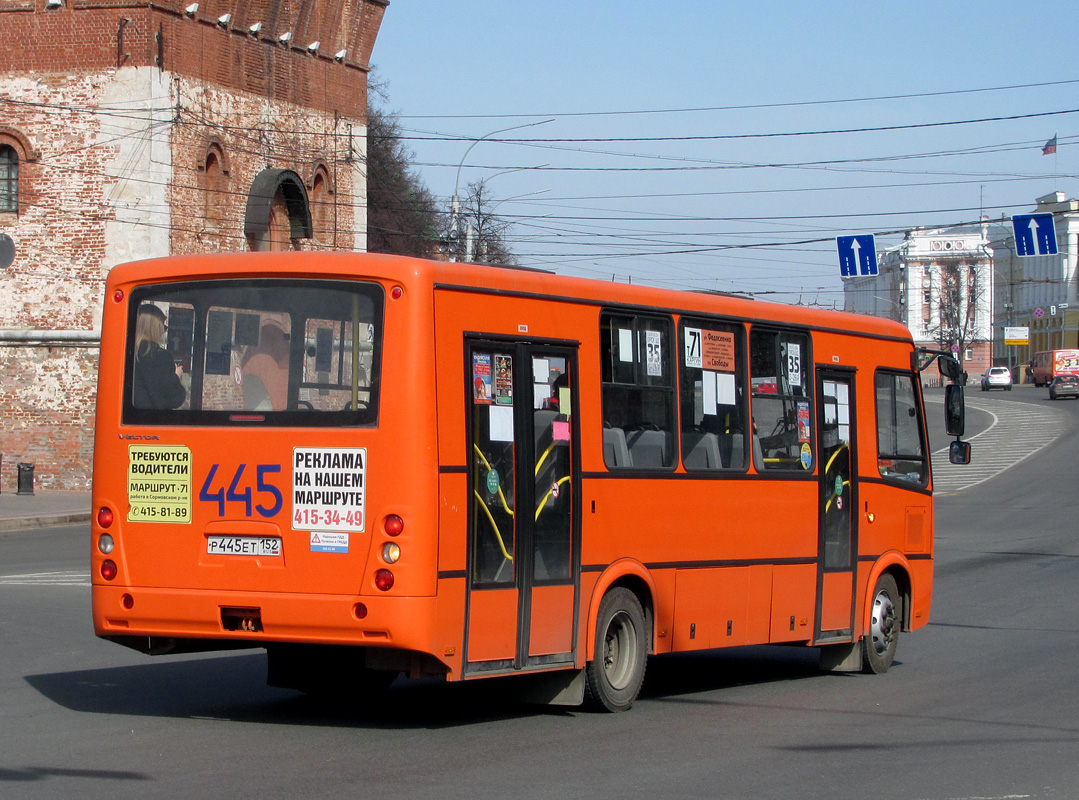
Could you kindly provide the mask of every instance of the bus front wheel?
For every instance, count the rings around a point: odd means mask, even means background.
[[[628,589],[618,586],[606,594],[601,602],[597,618],[594,657],[587,665],[585,703],[594,709],[615,712],[629,710],[641,689],[645,673],[649,638],[643,609],[636,595]]]
[[[901,625],[901,601],[895,580],[890,574],[885,574],[878,579],[874,591],[872,605],[870,611],[870,628],[863,650],[863,671],[867,673],[880,674],[885,672],[890,668],[896,652]]]

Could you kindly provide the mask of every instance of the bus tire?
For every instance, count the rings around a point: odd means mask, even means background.
[[[874,590],[870,612],[869,633],[866,637],[863,652],[863,672],[873,674],[882,674],[890,668],[896,652],[901,625],[901,600],[895,580],[890,574],[884,574],[878,579]]]
[[[597,617],[594,658],[586,667],[585,705],[597,711],[617,712],[628,710],[638,695],[643,683],[646,667],[649,637],[644,612],[636,595],[627,588],[617,587],[607,593],[601,601]]]

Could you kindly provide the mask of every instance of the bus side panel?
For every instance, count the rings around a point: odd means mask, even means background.
[[[449,669],[446,679],[450,681],[461,680],[463,673],[463,639],[462,632],[465,626],[465,579],[461,577],[454,577],[439,580],[431,636],[430,653],[440,659]]]
[[[911,562],[911,579],[912,609],[909,615],[910,629],[916,630],[927,625],[930,620],[933,590],[934,565],[932,560],[919,560]]]
[[[572,628],[565,625],[562,621],[573,619],[574,593],[575,586],[570,585],[562,586],[538,586],[533,589],[533,597],[545,613],[540,614],[533,610],[529,628],[529,655],[535,656],[556,654],[572,652]]]
[[[516,589],[500,591],[474,591],[470,593],[470,601],[468,635],[468,660],[472,662],[498,660],[513,660],[516,654],[517,609]],[[513,594],[512,601],[507,600],[506,594]]]
[[[745,480],[656,478],[637,477],[624,480],[611,479],[588,481],[584,509],[584,565],[608,564],[629,553],[649,567],[674,563],[682,567],[723,560],[767,561],[800,558],[817,560],[817,483],[805,480],[778,481],[750,478]],[[586,535],[595,526],[609,533],[601,538]]]
[[[464,572],[467,568],[467,475],[463,473],[440,474],[440,495],[438,568],[440,572]]]
[[[797,565],[778,565],[774,567],[770,633],[769,637],[771,642],[807,641],[813,636],[812,622],[814,618],[817,568],[815,564],[801,564]]]
[[[673,648],[678,651],[765,643],[769,642],[769,629],[772,594],[772,565],[755,566],[693,570],[678,570],[676,574],[675,619]]]
[[[674,651],[684,651],[747,644],[748,638],[745,622],[748,608],[750,576],[748,567],[718,569],[678,570],[676,580],[674,642]]]
[[[657,651],[676,650],[765,642],[776,633],[779,641],[808,640],[813,634],[802,621],[813,618],[817,551],[816,511],[817,491],[816,481],[796,480],[781,482],[740,476],[737,480],[718,478],[697,480],[635,478],[594,480],[586,483],[583,529],[584,565],[605,566],[630,552],[650,569],[658,588],[667,574],[674,576],[671,599],[656,598]],[[805,565],[775,567],[759,564],[711,569],[707,565],[722,562],[787,560],[792,558],[805,559]],[[605,530],[605,536],[589,536],[591,531]],[[795,631],[790,630],[789,617],[796,617]],[[696,623],[696,635],[691,639],[689,625]],[[674,562],[679,570],[662,569]],[[731,621],[731,636],[727,635],[727,621]]]
[[[843,571],[841,572],[827,572],[823,574],[821,616],[820,626],[822,631],[831,631],[847,629],[851,624],[851,600],[854,589],[854,577],[851,572]]]

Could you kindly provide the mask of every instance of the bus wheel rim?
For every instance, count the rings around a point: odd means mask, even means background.
[[[896,619],[895,606],[888,592],[882,590],[875,596],[871,624],[871,631],[872,645],[878,655],[884,654],[889,648],[894,638],[896,631]]]
[[[609,684],[616,690],[621,690],[628,686],[632,678],[639,647],[636,630],[629,615],[621,610],[611,620],[607,627],[604,645],[603,663],[604,673]]]

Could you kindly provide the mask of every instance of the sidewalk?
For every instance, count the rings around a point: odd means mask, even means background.
[[[8,531],[46,527],[58,525],[89,522],[91,518],[91,495],[89,491],[57,491],[37,490],[34,495],[19,495],[14,491],[0,491],[0,533]]]

